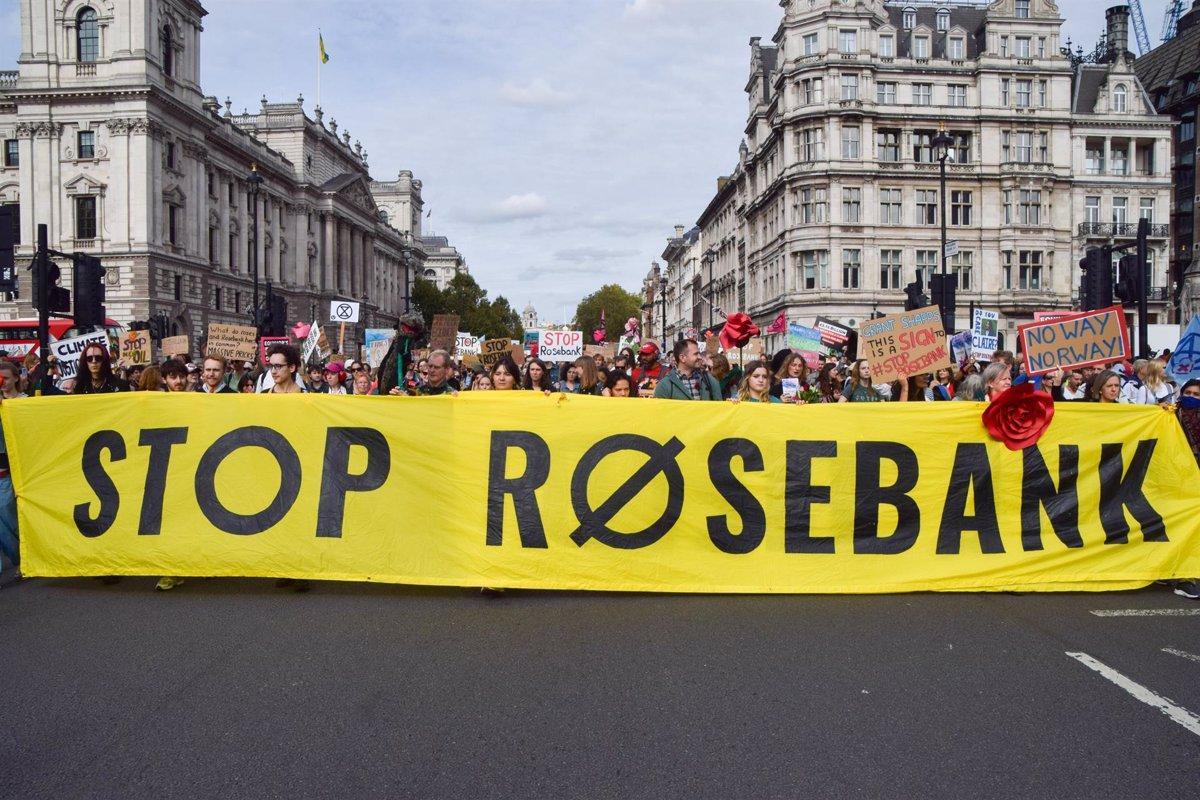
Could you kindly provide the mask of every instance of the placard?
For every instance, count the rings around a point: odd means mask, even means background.
[[[515,363],[519,366],[523,366],[526,359],[525,351],[522,344],[514,341],[510,346],[510,353]]]
[[[1200,315],[1192,318],[1186,330],[1172,351],[1171,357],[1166,367],[1166,372],[1181,385],[1188,380],[1200,376]]]
[[[1061,311],[1037,311],[1033,312],[1033,318],[1035,322],[1050,321],[1072,316],[1078,312],[1070,310],[1063,310]]]
[[[971,328],[971,355],[977,361],[990,361],[995,353],[999,348],[999,312],[975,308]]]
[[[789,323],[786,336],[786,346],[793,350],[818,352],[823,348],[820,330],[795,323]]]
[[[615,357],[615,343],[594,344],[584,344],[584,355],[588,356],[593,358],[598,355],[610,361]]]
[[[61,379],[65,380],[75,378],[78,372],[80,355],[89,344],[97,343],[103,346],[107,352],[110,348],[106,331],[96,331],[91,333],[50,343],[51,352],[57,357],[59,363]]]
[[[710,336],[705,338],[704,343],[705,352],[709,357],[714,356],[720,353],[720,344],[718,336]]]
[[[964,365],[971,356],[971,349],[972,335],[970,331],[962,331],[954,334],[949,338],[950,350],[952,360],[960,366]]]
[[[359,320],[360,308],[360,303],[352,301],[338,300],[333,300],[330,304],[330,322],[343,324],[350,323],[357,323]]]
[[[833,320],[818,316],[815,321],[815,328],[819,333],[821,342],[827,347],[837,350],[847,345],[853,332],[852,329]]]
[[[764,340],[760,337],[752,337],[745,347],[745,354],[751,358],[760,360],[764,358],[765,350]]]
[[[318,349],[319,341],[323,334],[318,323],[315,319],[302,347],[302,362],[307,364]]]
[[[185,335],[165,337],[161,342],[161,351],[168,357],[176,355],[185,355],[190,351],[189,337]]]
[[[379,368],[391,345],[391,341],[383,339],[376,339],[367,344],[364,348],[364,359],[370,368],[375,369]]]
[[[285,336],[275,337],[267,337],[265,336],[260,339],[258,356],[261,364],[265,367],[268,363],[267,354],[270,348],[276,344],[289,344],[291,341],[290,337]]]
[[[438,314],[433,316],[430,338],[430,350],[442,349],[454,353],[456,340],[458,333],[459,319],[458,315],[448,314]]]
[[[640,337],[634,334],[624,334],[619,338],[618,345],[620,350],[629,349],[636,353],[639,349],[640,345]]]
[[[257,332],[255,328],[250,326],[210,323],[208,327],[206,350],[206,354],[213,355],[220,355],[230,360],[243,361],[252,361],[257,351]]]
[[[489,369],[501,361],[506,354],[510,353],[511,345],[511,341],[507,339],[491,339],[483,341],[480,348],[479,361],[485,368]]]
[[[943,367],[953,367],[947,337],[943,328],[939,306],[933,305],[912,311],[889,315],[862,322],[859,331],[859,355],[870,363],[872,383],[882,383],[896,380],[902,375],[906,377],[935,371]]]
[[[530,358],[538,358],[538,344],[540,331],[536,330],[525,330],[523,336],[524,349]]]
[[[540,332],[539,341],[539,352],[541,360],[550,362],[571,361],[583,356],[583,335],[581,331],[553,331],[545,330]]]
[[[1029,375],[1037,375],[1068,368],[1102,364],[1128,358],[1130,349],[1128,332],[1122,306],[1116,305],[1108,308],[1081,313],[1049,321],[1028,323],[1017,328],[1026,370]]]
[[[148,330],[133,330],[123,334],[120,340],[120,352],[118,358],[118,365],[125,368],[136,366],[145,366],[151,363],[152,358],[151,347],[151,338]]]
[[[478,356],[481,352],[482,337],[476,336],[466,332],[456,332],[455,347],[452,354],[462,355],[469,354]]]

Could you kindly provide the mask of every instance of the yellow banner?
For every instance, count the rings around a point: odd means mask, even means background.
[[[921,590],[1092,590],[1135,587],[1156,579],[1200,577],[1200,474],[1175,418],[1156,407],[1062,404],[1038,445],[1014,453],[987,436],[977,403],[773,406],[485,392],[431,398],[137,394],[19,399],[0,406],[18,499],[23,572],[29,576],[138,575],[287,577],[469,586],[696,592],[887,592]]]

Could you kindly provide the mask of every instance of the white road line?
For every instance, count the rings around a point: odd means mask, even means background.
[[[1075,659],[1124,690],[1136,699],[1159,710],[1172,720],[1196,735],[1200,737],[1200,717],[1166,698],[1159,695],[1085,653],[1079,652],[1065,652],[1067,656]]]
[[[1194,654],[1174,648],[1166,647],[1168,648],[1162,648],[1162,652],[1174,655],[1197,662],[1200,662],[1200,655]]]
[[[1200,616],[1200,608],[1159,608],[1155,609],[1128,609],[1106,610],[1093,610],[1089,613],[1099,617],[1140,617],[1163,616]]]

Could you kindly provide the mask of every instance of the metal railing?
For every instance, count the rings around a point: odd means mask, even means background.
[[[1089,222],[1081,222],[1078,227],[1078,235],[1096,238],[1135,238],[1137,234],[1138,222],[1114,223]],[[1153,238],[1167,238],[1169,234],[1169,224],[1151,224],[1149,234]]]
[[[19,71],[15,70],[4,70],[0,72],[0,89],[15,87],[19,77]]]

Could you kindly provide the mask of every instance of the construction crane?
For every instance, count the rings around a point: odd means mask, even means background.
[[[1140,0],[1128,0],[1128,4],[1138,50],[1138,56],[1143,55],[1150,50],[1149,38],[1145,23]],[[1183,0],[1169,0],[1169,2],[1179,4]],[[1171,23],[1171,35],[1174,36],[1174,23]]]
[[[1178,21],[1183,12],[1183,4],[1182,0],[1168,0],[1168,7],[1165,13],[1162,31],[1161,41],[1165,43],[1173,38],[1176,34]],[[1131,0],[1131,7],[1137,7],[1139,0]],[[1140,8],[1137,13],[1140,15]]]

